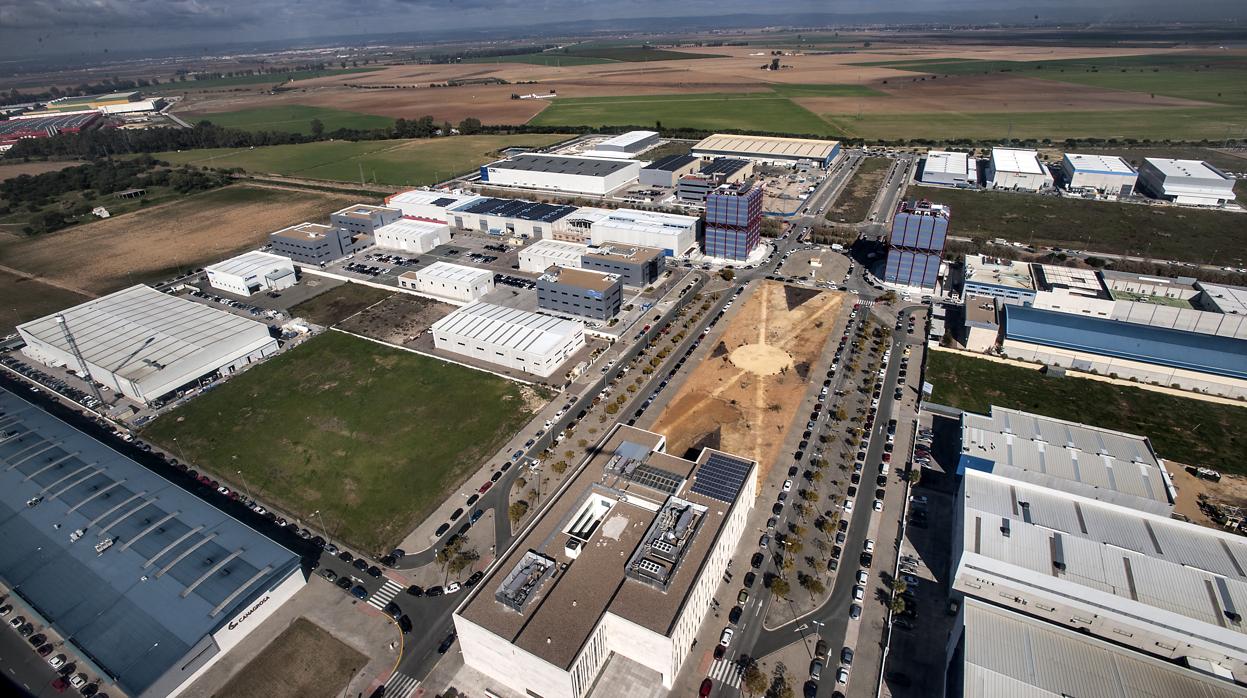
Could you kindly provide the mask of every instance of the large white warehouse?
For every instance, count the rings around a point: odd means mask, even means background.
[[[425,254],[440,245],[448,244],[451,239],[450,229],[446,223],[431,219],[421,219],[405,217],[374,230],[374,243],[377,248],[413,254]]]
[[[1234,189],[1235,179],[1204,161],[1157,158],[1145,158],[1139,170],[1139,184],[1155,197],[1181,204],[1205,206],[1220,206],[1235,199]]]
[[[413,189],[388,196],[385,201],[387,207],[399,209],[403,216],[435,220],[449,223],[448,209],[483,197],[472,194],[465,194],[423,189]]]
[[[256,293],[282,290],[295,284],[297,279],[293,261],[287,257],[259,251],[253,251],[204,268],[209,284],[214,288],[238,295],[248,297]]]
[[[504,160],[481,166],[479,179],[490,184],[596,195],[605,195],[625,185],[638,180],[641,165],[639,161],[616,158],[598,158],[575,156],[526,153]]]
[[[618,209],[592,222],[590,230],[590,238],[593,245],[598,246],[614,243],[626,245],[662,249],[667,256],[680,256],[696,245],[696,239],[701,221],[699,217],[629,209]]]
[[[1029,191],[1038,191],[1053,185],[1053,179],[1047,168],[1040,160],[1037,152],[1033,150],[1002,148],[993,148],[987,174],[987,183],[990,188]]]
[[[479,300],[495,288],[493,274],[487,270],[478,268],[439,261],[425,268],[415,272],[406,272],[400,275],[398,281],[400,287],[451,301],[465,303]]]
[[[278,351],[267,325],[186,299],[166,294],[144,285],[137,285],[18,326],[19,333],[26,344],[22,353],[44,364],[82,370],[66,338],[67,327],[94,380],[141,403],[150,402],[216,372],[227,374]]]
[[[928,151],[924,164],[921,179],[922,183],[954,186],[963,186],[977,184],[977,161],[964,152]]]
[[[543,377],[549,377],[580,349],[585,346],[584,325],[579,322],[560,319],[527,311],[477,301],[456,311],[431,325],[436,349]]]
[[[1071,191],[1082,191],[1093,190],[1114,196],[1130,196],[1136,187],[1137,174],[1131,165],[1119,156],[1066,153],[1063,158],[1062,169],[1067,189]]]
[[[540,240],[522,249],[519,254],[520,271],[540,274],[545,272],[550,266],[559,266],[569,268],[581,268],[581,258],[588,250],[588,245],[577,243],[550,239]]]
[[[596,150],[612,152],[636,154],[658,143],[660,133],[653,131],[630,131],[597,143]]]

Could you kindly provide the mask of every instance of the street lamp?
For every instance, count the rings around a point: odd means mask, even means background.
[[[248,499],[254,501],[254,499],[250,492],[249,485],[246,480],[244,475],[240,469],[236,469],[236,474],[239,476],[242,483],[247,494]],[[238,456],[233,456],[234,460]]]
[[[315,516],[320,520],[322,528],[322,532],[324,535],[326,542],[328,542],[329,538],[324,522],[323,517],[319,509],[313,512],[313,516]]]

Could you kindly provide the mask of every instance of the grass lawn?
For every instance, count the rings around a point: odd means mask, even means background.
[[[854,174],[852,179],[824,217],[829,221],[851,223],[861,222],[865,219],[882,183],[884,175],[893,162],[887,158],[866,158]]]
[[[388,298],[397,293],[359,284],[345,282],[291,308],[290,312],[293,317],[301,317],[313,323],[327,327],[332,326],[368,307]]]
[[[6,302],[0,303],[0,335],[7,335],[20,323],[30,321],[43,316],[88,301],[89,297],[38,281],[0,271],[0,298],[4,298]]]
[[[925,379],[934,385],[933,402],[985,414],[991,405],[1028,411],[1048,416],[1149,437],[1159,456],[1186,464],[1210,467],[1232,473],[1247,474],[1247,463],[1241,457],[1247,447],[1247,407],[1224,405],[1080,378],[1050,378],[1034,370],[941,351],[929,353]]]
[[[276,74],[248,75],[231,77],[211,78],[168,83],[144,89],[145,92],[161,93],[178,92],[200,89],[207,89],[253,85],[275,85],[291,80],[295,81],[327,76],[374,72],[381,70],[383,66],[310,71],[299,71]]]
[[[831,135],[834,128],[813,113],[782,96],[771,92],[754,93],[711,93],[676,95],[646,95],[580,98],[558,98],[529,122],[538,125],[651,126],[660,121],[666,127],[680,127],[710,130],[734,129],[768,131],[807,135]]]
[[[387,551],[433,511],[449,492],[531,417],[519,385],[496,376],[330,331],[239,376],[151,423],[143,437],[186,454],[188,461],[222,475],[241,470],[252,492],[305,519],[318,509],[330,534],[374,555]]]
[[[192,123],[207,120],[218,126],[234,128],[250,131],[270,131],[311,134],[311,120],[320,119],[326,132],[342,129],[371,130],[391,127],[395,121],[391,118],[329,108],[300,105],[282,105],[278,106],[214,113],[187,113],[178,115]]]
[[[154,154],[158,159],[207,167],[240,168],[252,172],[335,181],[359,183],[361,168],[367,181],[398,186],[416,186],[434,183],[467,172],[498,157],[498,150],[514,146],[543,146],[566,139],[564,134],[527,134],[496,136],[454,136],[446,138],[350,142],[346,141],[324,141],[311,143],[261,147],[252,149],[206,149]]]
[[[1241,214],[1193,209],[1091,201],[1014,193],[959,190],[920,186],[910,189],[910,194],[952,206],[950,234],[988,240],[999,237],[1018,242],[1204,263],[1214,260],[1223,265],[1242,266],[1247,253],[1247,227]]]
[[[368,663],[368,658],[305,618],[297,618],[276,638],[241,669],[225,686],[220,695],[241,698],[262,698],[331,697],[340,695],[354,674]]]

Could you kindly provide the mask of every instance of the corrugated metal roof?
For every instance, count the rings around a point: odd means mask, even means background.
[[[492,272],[478,268],[439,261],[414,273],[417,279],[436,279],[456,283],[473,283],[483,278],[492,278]]]
[[[693,151],[710,151],[762,157],[773,156],[794,157],[824,160],[830,157],[839,145],[838,141],[774,137],[715,134],[702,140],[693,147]]]
[[[1001,148],[993,148],[991,156],[992,166],[995,171],[1028,174],[1045,174],[1046,170],[1039,160],[1037,151],[1032,150]]]
[[[936,173],[951,174],[966,177],[970,168],[968,154],[964,153],[932,150],[928,152],[924,166],[924,173]]]
[[[289,258],[269,253],[258,251],[251,251],[219,263],[207,266],[205,271],[244,277],[257,274],[267,274],[273,271],[287,269],[293,271],[293,263]]]
[[[570,335],[583,331],[583,323],[560,319],[531,312],[482,302],[477,302],[456,310],[432,325],[434,331],[468,338],[515,350],[539,354],[547,354],[562,346]]]

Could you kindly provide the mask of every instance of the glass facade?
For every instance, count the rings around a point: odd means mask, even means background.
[[[759,242],[763,193],[760,186],[750,186],[746,189],[727,187],[718,189],[707,195],[706,203],[705,253],[711,256],[736,260],[745,260]]]

